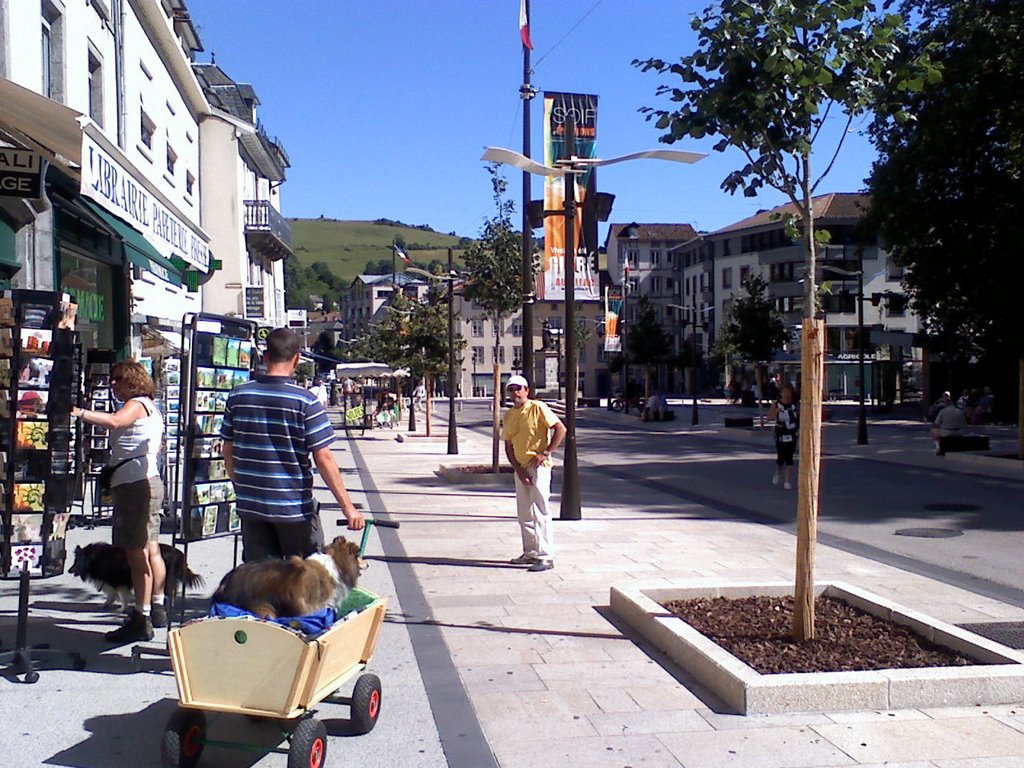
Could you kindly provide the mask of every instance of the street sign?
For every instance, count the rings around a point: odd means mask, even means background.
[[[45,161],[40,154],[28,151],[8,148],[0,148],[0,197],[39,198],[43,196],[43,182]]]
[[[245,288],[245,314],[246,318],[265,318],[265,305],[264,294],[262,286],[251,286]]]

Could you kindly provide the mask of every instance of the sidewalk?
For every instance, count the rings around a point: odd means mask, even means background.
[[[1024,709],[1014,706],[746,717],[724,714],[720,704],[650,646],[628,634],[607,609],[611,585],[671,585],[679,580],[709,577],[790,580],[794,569],[795,539],[777,528],[721,518],[699,505],[628,484],[601,471],[601,457],[581,457],[582,520],[556,522],[556,569],[535,574],[506,563],[520,548],[510,476],[485,485],[452,485],[434,475],[440,464],[488,464],[491,454],[490,434],[460,426],[458,456],[447,456],[445,409],[438,406],[431,437],[394,430],[374,430],[335,445],[352,496],[368,512],[401,522],[399,531],[380,529],[371,536],[363,585],[389,598],[389,613],[371,669],[383,678],[382,716],[374,732],[360,737],[345,736],[346,708],[327,704],[321,713],[331,735],[327,764],[533,768],[537,766],[641,766],[763,768],[898,765],[907,768],[1005,768],[1024,765]],[[44,668],[35,686],[0,679],[0,752],[5,766],[59,765],[98,768],[159,765],[159,737],[178,699],[167,659],[148,655],[137,672],[126,648],[108,649],[99,634],[115,625],[91,587],[66,574],[33,584],[29,640],[84,651],[89,662],[85,672]],[[1023,610],[819,544],[816,579],[858,583],[905,606],[954,623],[1024,620]],[[916,425],[908,424],[904,439],[854,446],[846,418],[826,427],[825,451],[868,452],[873,459],[916,461],[974,473],[974,466],[931,455]],[[195,615],[233,560],[231,538],[196,543],[189,548],[190,567],[207,578],[206,588],[188,604]],[[768,439],[760,430],[725,430],[720,409],[701,406],[702,424],[690,426],[687,408],[678,406],[676,422],[641,425],[656,430],[707,431],[741,441]],[[210,737],[240,737],[276,745],[280,733],[233,716],[213,716]],[[285,757],[209,749],[200,766],[285,766]],[[0,636],[6,649],[13,643],[17,583],[0,581]],[[642,427],[636,418],[588,408],[585,416],[633,430]],[[109,529],[71,531],[70,545],[109,538]],[[337,534],[336,510],[323,513],[327,535]],[[318,483],[317,496],[326,502],[331,495]]]
[[[790,535],[766,526],[705,517],[704,511],[608,477],[581,458],[581,486],[585,489],[582,521],[556,523],[558,553],[554,571],[534,575],[505,563],[520,550],[510,479],[487,486],[451,486],[432,474],[440,463],[489,463],[489,436],[460,428],[459,457],[447,457],[442,419],[433,438],[413,436],[398,444],[391,435],[375,433],[352,443],[353,453],[364,463],[389,515],[403,524],[399,536],[490,747],[500,766],[572,765],[587,766],[813,766],[903,764],[917,767],[1024,766],[1024,710],[1004,707],[746,717],[721,714],[718,704],[651,648],[623,634],[606,608],[610,585],[670,585],[677,580],[704,577],[792,579],[795,542]],[[840,579],[865,585],[894,601],[953,623],[1024,620],[1024,611],[904,571],[819,545],[817,580]],[[644,513],[662,505],[675,510],[672,516]],[[915,461],[942,461],[917,450]],[[691,429],[677,421],[654,427]],[[870,448],[881,458],[894,446]]]

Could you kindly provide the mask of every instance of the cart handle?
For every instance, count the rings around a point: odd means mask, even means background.
[[[386,528],[398,529],[401,526],[399,522],[376,518],[364,517],[365,524],[360,543],[359,554],[361,557],[364,553],[371,529],[374,525]],[[342,517],[335,522],[340,526],[346,526],[348,521]]]

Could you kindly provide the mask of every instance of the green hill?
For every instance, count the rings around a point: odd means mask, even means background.
[[[446,261],[448,247],[456,248],[455,259],[461,262],[461,252],[470,241],[451,234],[442,234],[424,226],[416,227],[385,219],[374,221],[347,221],[322,218],[318,219],[289,219],[292,230],[292,244],[297,261],[303,266],[308,267],[317,262],[324,262],[330,267],[331,272],[347,284],[356,276],[364,271],[368,262],[390,261],[392,257],[392,243],[397,241],[413,262],[425,266],[433,260]]]

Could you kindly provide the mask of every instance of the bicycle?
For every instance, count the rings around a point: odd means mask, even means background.
[[[628,401],[622,396],[616,396],[611,401],[611,409],[615,412],[624,412],[629,413],[631,409],[635,407],[638,412],[642,413],[646,403],[646,399],[641,397],[630,398]]]

